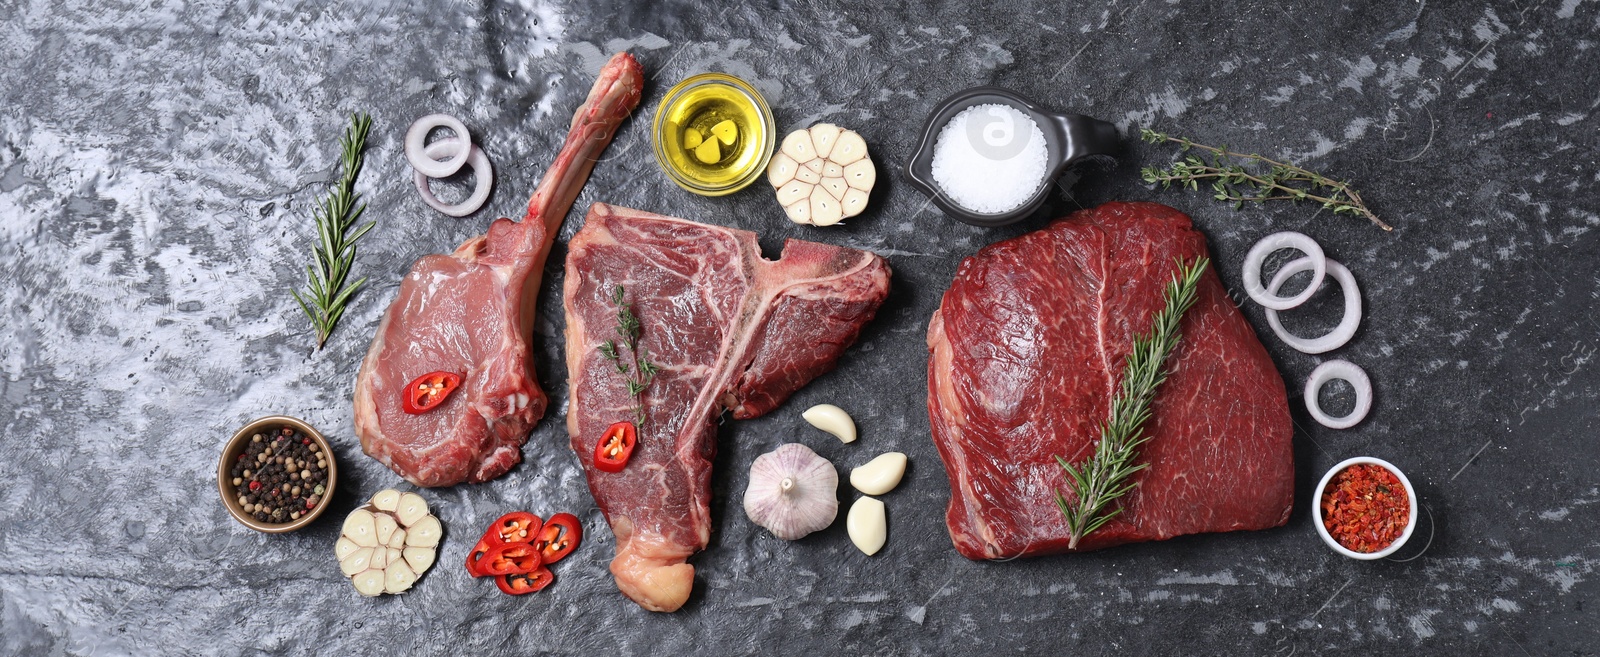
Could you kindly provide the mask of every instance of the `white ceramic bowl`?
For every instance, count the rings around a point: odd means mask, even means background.
[[[1384,460],[1370,457],[1354,457],[1341,462],[1328,470],[1316,487],[1312,497],[1313,517],[1317,533],[1330,548],[1342,555],[1353,559],[1364,560],[1375,560],[1389,556],[1405,544],[1414,532],[1417,523],[1418,505],[1415,489],[1404,473],[1394,465]],[[1330,535],[1325,526],[1320,502],[1327,484],[1335,474],[1351,466],[1362,464],[1375,464],[1392,472],[1403,485],[1407,495],[1409,504],[1408,522],[1400,536],[1386,548],[1372,553],[1361,553],[1350,550],[1342,546]]]

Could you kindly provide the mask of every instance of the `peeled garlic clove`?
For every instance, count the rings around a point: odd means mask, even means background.
[[[843,217],[848,218],[853,217],[861,213],[865,208],[869,197],[868,193],[858,189],[851,188],[847,190],[844,196],[841,200],[841,206]]]
[[[386,489],[374,494],[370,499],[371,504],[378,510],[392,512],[396,510],[401,496],[401,492],[391,489]]]
[[[342,561],[351,554],[360,549],[360,546],[347,537],[342,536],[336,541],[335,550],[337,560]]]
[[[685,132],[683,143],[684,148],[691,150],[698,148],[705,140],[699,131],[694,129],[690,129]]]
[[[342,535],[362,547],[371,547],[379,545],[376,535],[375,517],[373,513],[362,508],[358,508],[350,513],[346,518],[341,531]]]
[[[806,163],[817,157],[809,132],[803,130],[799,130],[788,134],[782,143],[781,151],[800,163]]]
[[[871,556],[877,553],[886,542],[887,523],[885,505],[879,500],[869,497],[862,497],[853,504],[847,515],[847,531],[852,541],[864,554]]]
[[[402,557],[415,573],[422,573],[428,570],[434,562],[436,557],[436,550],[432,548],[408,547],[402,550]]]
[[[708,139],[692,150],[696,158],[701,162],[707,164],[713,164],[719,161],[722,156],[721,149],[716,139]]]
[[[852,131],[845,131],[840,135],[833,148],[828,159],[842,166],[847,166],[865,157],[867,153],[866,144],[859,134]]]
[[[409,528],[420,519],[430,514],[426,500],[416,493],[405,493],[400,496],[395,513],[401,525]]]
[[[374,552],[378,548],[363,547],[340,561],[341,572],[346,576],[351,576],[368,569],[371,563]]]
[[[417,574],[409,567],[405,561],[396,561],[384,570],[384,582],[383,591],[392,594],[401,593],[409,589],[416,582]]]
[[[820,183],[820,187],[826,191],[837,200],[842,200],[845,193],[849,188],[846,183],[845,179],[841,178],[823,178]]]
[[[837,494],[838,475],[832,464],[805,446],[797,443],[789,443],[756,458],[751,467],[750,478],[744,498],[744,507],[748,518],[782,540],[795,540],[829,526],[837,516],[838,506]]]
[[[821,185],[814,188],[810,197],[811,213],[811,224],[818,226],[826,226],[835,224],[842,219],[842,211],[839,200],[830,195]]]
[[[374,597],[383,593],[385,589],[385,570],[371,569],[355,575],[352,581],[357,591],[363,596]]]
[[[850,476],[850,484],[865,495],[882,495],[894,489],[902,479],[907,465],[907,456],[899,452],[888,452],[877,457],[865,464],[852,470]]]
[[[770,184],[775,188],[780,188],[795,178],[799,165],[787,155],[781,152],[774,155],[769,164],[768,175]]]
[[[850,187],[865,191],[869,191],[874,187],[876,174],[875,167],[870,159],[862,159],[842,169],[842,176]]]
[[[711,132],[725,145],[730,146],[736,141],[738,133],[737,126],[732,120],[723,120],[711,128]]]
[[[814,148],[816,157],[828,158],[840,133],[840,128],[832,124],[823,123],[812,126],[808,131]]]
[[[408,528],[408,532],[405,540],[407,546],[430,548],[437,546],[442,534],[442,527],[438,519],[432,516],[426,516]]]
[[[802,418],[814,427],[833,435],[844,443],[850,443],[855,441],[857,436],[855,424],[852,419],[845,411],[838,407],[830,404],[822,404],[811,407],[802,414]]]
[[[395,531],[399,529],[398,524],[394,517],[387,513],[374,514],[376,530],[376,539],[378,545],[387,545]]]

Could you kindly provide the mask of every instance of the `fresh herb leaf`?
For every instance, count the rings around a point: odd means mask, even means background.
[[[621,343],[608,340],[597,347],[604,357],[615,362],[618,372],[624,376],[629,396],[633,398],[636,423],[642,425],[645,417],[642,395],[648,388],[659,368],[649,361],[644,346],[638,342],[642,336],[642,325],[632,310],[632,306],[626,302],[626,294],[623,286],[617,285],[612,289],[611,300],[616,306],[617,325],[614,329],[621,339]],[[629,353],[628,359],[624,360],[618,347],[625,348]]]
[[[1211,155],[1209,163],[1192,154],[1172,163],[1170,168],[1145,167],[1141,169],[1141,179],[1169,190],[1175,182],[1180,189],[1199,190],[1200,180],[1212,180],[1213,199],[1231,203],[1238,209],[1246,204],[1280,200],[1317,202],[1334,213],[1362,216],[1387,232],[1393,228],[1382,221],[1365,205],[1358,192],[1346,182],[1336,180],[1291,164],[1275,161],[1257,154],[1236,152],[1223,145],[1215,147],[1199,144],[1187,138],[1173,136],[1144,128],[1140,133],[1143,141],[1154,144],[1169,142],[1179,144],[1181,154],[1197,149]]]
[[[313,211],[318,240],[313,249],[313,264],[307,267],[310,289],[303,294],[297,290],[291,293],[316,330],[318,350],[322,348],[355,292],[366,282],[366,277],[347,284],[347,278],[356,255],[355,243],[373,227],[376,222],[370,222],[350,232],[365,209],[366,204],[356,205],[360,197],[352,189],[364,162],[363,154],[372,119],[365,113],[351,116],[351,123],[341,138],[341,177],[329,195],[319,200]]]
[[[1135,336],[1132,351],[1127,355],[1118,395],[1114,398],[1109,419],[1101,426],[1101,438],[1092,457],[1075,465],[1058,455],[1057,459],[1071,485],[1074,496],[1071,500],[1059,489],[1054,497],[1068,523],[1070,549],[1075,549],[1082,538],[1093,532],[1121,513],[1122,507],[1110,508],[1112,504],[1136,487],[1130,476],[1148,467],[1148,463],[1136,463],[1140,448],[1150,437],[1141,428],[1151,415],[1150,407],[1158,388],[1166,379],[1165,361],[1181,339],[1179,326],[1182,316],[1195,302],[1198,281],[1209,263],[1204,257],[1187,266],[1179,259],[1179,271],[1165,288],[1163,309],[1156,314],[1150,334]]]

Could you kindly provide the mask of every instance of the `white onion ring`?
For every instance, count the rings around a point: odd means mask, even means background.
[[[461,148],[463,144],[470,147],[471,139],[466,127],[462,122],[446,114],[432,114],[420,118],[409,127],[405,139],[404,150],[408,161],[415,170],[428,177],[443,178],[456,174],[467,164],[466,149]],[[437,155],[431,144],[425,147],[426,136],[436,127],[444,127],[454,132],[454,139],[441,139],[432,145],[446,143],[452,145],[450,150],[440,149]],[[435,158],[449,156],[444,161]]]
[[[1265,312],[1270,327],[1281,340],[1296,350],[1309,354],[1319,354],[1344,346],[1355,334],[1362,317],[1362,308],[1359,289],[1354,277],[1346,267],[1332,259],[1323,259],[1327,273],[1339,283],[1344,297],[1344,311],[1342,320],[1329,334],[1313,339],[1300,338],[1289,333],[1281,323],[1277,311],[1269,308]],[[1290,276],[1310,269],[1314,266],[1311,258],[1301,258],[1285,265],[1278,271],[1268,288],[1273,295]],[[1316,288],[1308,286],[1307,290],[1315,292]]]
[[[1304,394],[1307,407],[1313,418],[1324,426],[1335,429],[1349,428],[1362,421],[1372,407],[1372,385],[1369,377],[1360,367],[1340,358],[1324,362],[1314,369],[1307,381]],[[1335,379],[1341,379],[1346,381],[1353,387],[1356,398],[1354,408],[1350,414],[1337,418],[1328,416],[1320,407],[1318,396],[1320,389],[1328,382]]]
[[[1270,310],[1287,310],[1302,304],[1311,297],[1323,282],[1325,271],[1324,263],[1325,255],[1319,244],[1310,237],[1298,232],[1286,231],[1268,235],[1256,243],[1247,254],[1243,267],[1243,281],[1246,293],[1255,302]],[[1314,266],[1312,279],[1305,289],[1293,297],[1279,297],[1276,293],[1276,287],[1270,290],[1263,288],[1261,281],[1261,271],[1269,254],[1284,249],[1294,249],[1303,252]]]
[[[462,158],[471,169],[475,178],[475,188],[470,197],[456,205],[447,205],[438,200],[429,187],[429,178],[420,171],[414,171],[414,181],[419,193],[426,204],[438,211],[452,217],[464,217],[480,209],[489,197],[493,175],[491,164],[486,155],[478,146],[472,144],[468,157]],[[455,139],[435,141],[426,147],[425,154],[429,157],[434,157],[436,153],[458,148],[460,141]]]

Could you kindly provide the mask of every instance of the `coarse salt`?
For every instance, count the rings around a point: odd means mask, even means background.
[[[970,211],[994,214],[1014,210],[1028,201],[1043,186],[1047,165],[1048,148],[1042,131],[1030,116],[1009,105],[1001,104],[987,104],[970,107],[955,115],[940,132],[935,145],[932,174],[941,191],[958,205]]]

